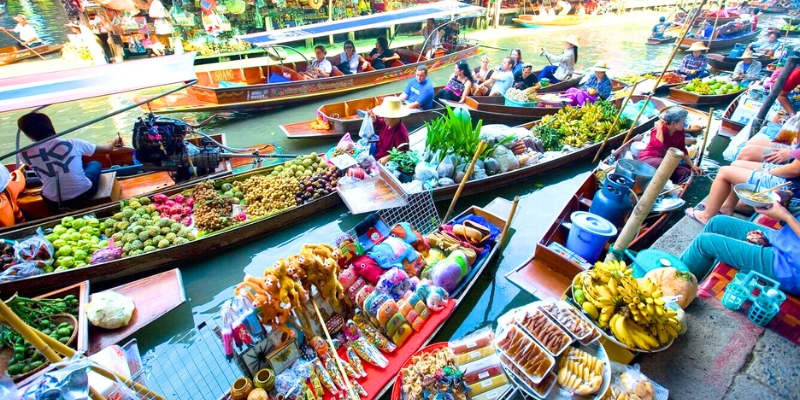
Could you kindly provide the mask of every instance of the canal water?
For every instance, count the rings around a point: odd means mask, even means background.
[[[451,319],[434,340],[441,341],[460,336],[490,325],[506,311],[536,299],[509,282],[504,275],[527,260],[539,240],[569,197],[590,172],[591,165],[583,164],[521,182],[501,190],[460,198],[456,212],[473,205],[484,206],[497,196],[512,200],[516,195],[521,197],[518,213],[512,224],[512,235],[499,259],[485,271]],[[333,242],[336,237],[360,221],[360,217],[351,215],[343,205],[296,225],[230,250],[208,254],[194,262],[176,265],[182,271],[188,302],[136,335],[141,351],[163,352],[172,336],[185,333],[214,315],[223,301],[231,297],[233,288],[246,273],[258,276],[278,258],[297,252],[304,243]],[[469,34],[488,46],[504,48],[521,47],[524,61],[533,63],[537,69],[548,62],[537,55],[542,47],[558,54],[563,48],[563,39],[571,34],[577,34],[581,41],[578,69],[590,68],[597,61],[608,62],[612,77],[661,69],[672,51],[669,46],[648,46],[644,44],[651,28],[662,14],[654,12],[636,12],[623,16],[611,16],[594,23],[573,27],[529,29],[505,28],[493,33],[481,32]],[[336,143],[322,141],[285,139],[278,126],[283,123],[313,119],[315,110],[325,101],[310,101],[305,104],[277,111],[228,114],[208,128],[208,132],[225,132],[229,143],[234,147],[267,142],[276,143],[289,153],[304,153],[327,150]],[[60,129],[129,103],[132,93],[54,106],[46,109]],[[118,132],[129,138],[132,123],[142,112],[125,113],[79,132],[77,136],[97,142],[113,139]],[[4,153],[14,148],[15,121],[21,113],[0,114],[0,149]],[[342,96],[339,100],[401,91],[404,83],[392,83]],[[710,180],[701,177],[687,196],[692,205],[706,195]],[[434,84],[445,84],[452,68],[430,73]],[[507,52],[486,47],[486,54],[497,64]],[[704,166],[713,171],[716,165],[712,156]],[[183,118],[199,120],[206,115],[188,115]],[[202,354],[201,357],[222,357],[222,354]],[[477,57],[469,60],[471,66],[477,66]],[[439,207],[441,216],[448,205],[444,204]]]

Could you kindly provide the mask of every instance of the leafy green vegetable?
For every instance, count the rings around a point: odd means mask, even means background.
[[[483,121],[479,121],[474,128],[467,109],[462,109],[455,111],[450,107],[446,105],[446,115],[429,122],[425,123],[427,131],[426,142],[426,149],[429,153],[434,154],[438,152],[438,158],[437,163],[440,163],[448,153],[452,153],[461,158],[471,159],[477,150],[480,139],[480,133]],[[483,152],[482,158],[486,156],[487,152]]]
[[[416,165],[420,162],[420,158],[416,151],[400,151],[396,148],[392,148],[389,152],[389,160],[394,162],[398,164],[398,170],[404,173],[409,174],[414,174]]]

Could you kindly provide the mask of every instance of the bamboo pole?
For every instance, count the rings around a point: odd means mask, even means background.
[[[649,215],[655,202],[683,156],[683,152],[674,148],[669,148],[662,162],[639,200],[634,208],[632,213],[622,229],[617,239],[607,254],[606,261],[621,260],[623,252],[635,238],[645,218]]]
[[[652,97],[654,92],[661,82],[671,63],[676,55],[681,43],[685,38],[694,22],[700,14],[696,13],[688,22],[681,35],[676,42],[675,46],[669,58],[657,80],[653,87],[654,88],[653,92],[649,93],[645,100],[645,106],[649,102]],[[623,143],[628,141],[633,131],[636,127],[646,107],[643,107],[637,115],[632,124],[623,141]],[[707,0],[701,0],[700,9],[704,6]]]
[[[506,223],[503,229],[497,242],[498,247],[502,248],[505,239],[516,211],[520,197],[515,195],[512,205],[511,209],[507,218]]]
[[[461,193],[469,178],[472,174],[474,167],[479,157],[487,147],[487,143],[484,141],[480,141],[477,147],[476,151],[466,172],[460,183],[458,188],[444,217],[442,220],[445,224],[449,219],[449,217],[453,210]]]
[[[605,147],[611,135],[615,130],[622,114],[626,106],[633,95],[638,85],[641,81],[636,81],[630,91],[624,100],[610,128],[605,137],[594,158],[592,163],[596,163]]]
[[[708,40],[708,45],[706,51],[707,55],[710,50],[712,40],[713,41],[717,26],[720,12],[721,12],[722,8],[721,3],[719,3],[717,13],[716,11],[715,19],[711,36]]]
[[[714,108],[712,107],[708,112],[707,125],[702,144],[698,156],[696,165],[699,167],[703,159],[708,137],[710,133],[710,129]]]
[[[345,400],[352,399],[359,399],[359,395],[354,390],[347,375],[342,363],[343,362],[338,355],[332,339],[328,330],[324,319],[321,314],[314,298],[312,297],[311,299],[314,309],[322,327],[324,333],[328,342],[328,345],[336,363],[340,373],[344,379],[348,394]]]
[[[40,54],[16,37],[10,33],[5,29],[2,29],[5,33],[26,48],[38,56],[40,59],[45,60],[45,58]]]

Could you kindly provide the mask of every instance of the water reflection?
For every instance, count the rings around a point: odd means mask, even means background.
[[[60,1],[52,0],[20,0],[6,2],[6,13],[0,16],[0,25],[9,28],[13,28],[17,23],[11,18],[20,13],[25,15],[36,30],[39,37],[45,44],[56,44],[63,43],[66,39],[67,30],[64,25],[69,22],[63,7]],[[11,46],[18,43],[6,34],[0,34],[0,47]]]

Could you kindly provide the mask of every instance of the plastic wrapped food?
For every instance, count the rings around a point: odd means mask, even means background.
[[[34,262],[23,262],[9,267],[0,274],[0,282],[14,280],[42,274],[45,271]]]
[[[42,267],[51,265],[54,261],[53,257],[54,249],[51,243],[45,238],[41,229],[38,229],[36,234],[25,239],[14,246],[17,259],[24,262],[33,262]]]
[[[92,295],[92,299],[86,306],[87,317],[90,323],[95,326],[108,329],[114,329],[128,325],[132,316],[135,306],[133,301],[129,298],[113,291],[106,291]]]
[[[108,247],[98,250],[92,254],[90,261],[91,265],[93,265],[118,259],[122,258],[123,249],[114,246],[114,239],[110,237]]]

